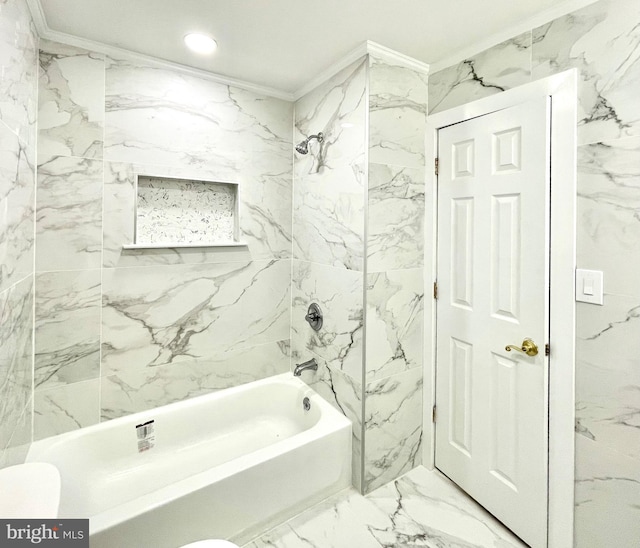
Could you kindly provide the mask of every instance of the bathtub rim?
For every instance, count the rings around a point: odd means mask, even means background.
[[[280,374],[224,389],[117,418],[84,428],[43,439],[33,443],[28,451],[26,462],[49,462],[41,458],[47,453],[70,441],[74,441],[83,437],[90,430],[94,433],[110,429],[129,426],[149,419],[151,413],[158,413],[161,409],[163,414],[191,408],[206,400],[221,400],[250,391],[258,385],[285,384],[301,390],[298,396],[301,406],[303,397],[308,397],[313,405],[318,406],[320,415],[317,422],[310,427],[289,437],[194,474],[185,477],[177,481],[86,517],[90,519],[90,535],[100,533],[125,521],[168,504],[191,492],[201,489],[265,462],[335,432],[348,429],[350,439],[352,431],[352,422],[303,381],[294,377],[290,372]]]

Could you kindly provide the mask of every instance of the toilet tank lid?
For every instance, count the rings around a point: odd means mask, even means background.
[[[0,470],[0,519],[57,518],[60,499],[61,480],[59,472],[53,465],[46,463],[26,463],[5,468]]]

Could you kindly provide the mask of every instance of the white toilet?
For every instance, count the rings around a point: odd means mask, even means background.
[[[240,548],[235,544],[226,540],[214,539],[209,539],[207,540],[203,540],[191,543],[187,545],[182,546],[181,548]]]

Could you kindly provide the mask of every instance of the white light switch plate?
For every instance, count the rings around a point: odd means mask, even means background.
[[[596,271],[590,270],[576,269],[576,301],[602,305],[604,304],[603,297],[604,292],[603,275],[603,271]]]

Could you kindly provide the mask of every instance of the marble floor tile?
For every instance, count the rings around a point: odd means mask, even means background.
[[[311,547],[324,548],[380,548],[379,544],[364,526],[356,526],[356,516],[352,514],[348,504],[349,497],[358,496],[354,490],[349,489],[315,506],[282,525],[268,532],[254,541],[246,545],[246,548],[276,547],[281,548]]]
[[[351,489],[344,491],[304,512],[247,544],[245,548],[273,547],[278,548],[310,547],[325,548],[366,548],[370,547],[405,548],[424,546],[435,548],[527,548],[521,541],[446,478],[440,474],[420,466],[399,479],[380,488],[365,497]]]

